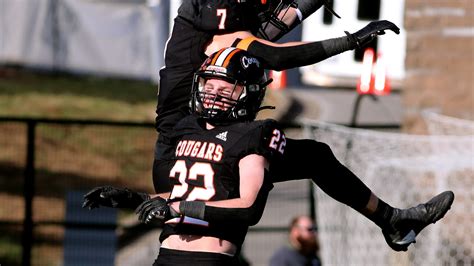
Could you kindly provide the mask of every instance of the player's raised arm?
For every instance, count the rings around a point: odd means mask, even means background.
[[[235,47],[246,50],[255,56],[259,57],[268,69],[281,70],[314,64],[333,56],[349,50],[362,47],[379,35],[384,35],[386,30],[390,30],[399,35],[400,30],[396,25],[389,21],[385,20],[371,22],[366,26],[360,30],[351,34],[346,32],[347,36],[320,41],[314,42],[295,42],[280,44],[275,43],[254,37],[249,37],[240,41]]]
[[[282,0],[280,1],[268,1],[268,7],[264,7],[264,9],[259,16],[261,19],[261,24],[257,34],[258,37],[268,40],[275,41],[279,39],[301,23],[305,19],[315,12],[326,2],[322,0],[299,0],[295,1],[291,0]]]

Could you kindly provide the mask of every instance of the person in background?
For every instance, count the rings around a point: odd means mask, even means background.
[[[321,262],[318,256],[319,244],[316,227],[311,218],[305,215],[299,215],[292,219],[289,226],[289,244],[281,247],[271,257],[269,265],[272,266],[320,266]]]

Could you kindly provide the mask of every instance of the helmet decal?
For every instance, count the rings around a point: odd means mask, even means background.
[[[208,65],[210,66],[206,66],[205,69],[207,71],[212,71],[224,74],[227,73],[227,69],[224,67],[217,66],[213,65]]]
[[[232,48],[231,46],[231,48],[219,50],[215,56],[213,56],[213,58],[211,62],[211,65],[220,66],[226,67],[230,59],[231,57],[232,59],[233,54],[238,51],[236,48]]]
[[[253,65],[258,68],[259,66],[260,68],[260,62],[254,57],[252,57],[242,56],[241,61],[243,67],[247,69]]]

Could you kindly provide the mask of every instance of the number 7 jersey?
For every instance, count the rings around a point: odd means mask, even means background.
[[[170,181],[172,190],[170,198],[191,201],[213,201],[239,198],[239,160],[251,154],[257,154],[266,158],[270,164],[280,162],[286,143],[285,135],[277,126],[275,120],[266,120],[250,122],[235,123],[206,130],[203,121],[195,116],[188,116],[179,122],[175,128],[177,144],[174,156],[174,162],[170,171]],[[247,225],[230,221],[223,223],[213,223],[185,217],[179,217],[166,222],[160,240],[162,241],[171,234],[181,234],[211,236],[230,241],[238,246],[242,244],[248,229]],[[273,186],[266,170],[262,189],[269,191]]]

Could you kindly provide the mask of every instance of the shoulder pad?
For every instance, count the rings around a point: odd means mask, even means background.
[[[252,122],[252,127],[255,128],[249,132],[248,139],[249,146],[248,149],[248,153],[254,153],[259,154],[265,157],[269,160],[272,161],[281,157],[284,153],[285,148],[286,144],[286,137],[283,131],[279,127],[275,120],[267,119],[269,120],[264,120]]]
[[[175,139],[179,138],[185,135],[194,133],[202,131],[202,128],[199,123],[199,118],[193,115],[189,115],[178,121],[174,127],[174,134],[172,134],[172,138]]]
[[[261,137],[263,145],[267,147],[272,153],[277,153],[283,156],[285,150],[286,142],[286,138],[285,133],[281,129],[278,124],[275,120],[268,119],[263,121]]]

